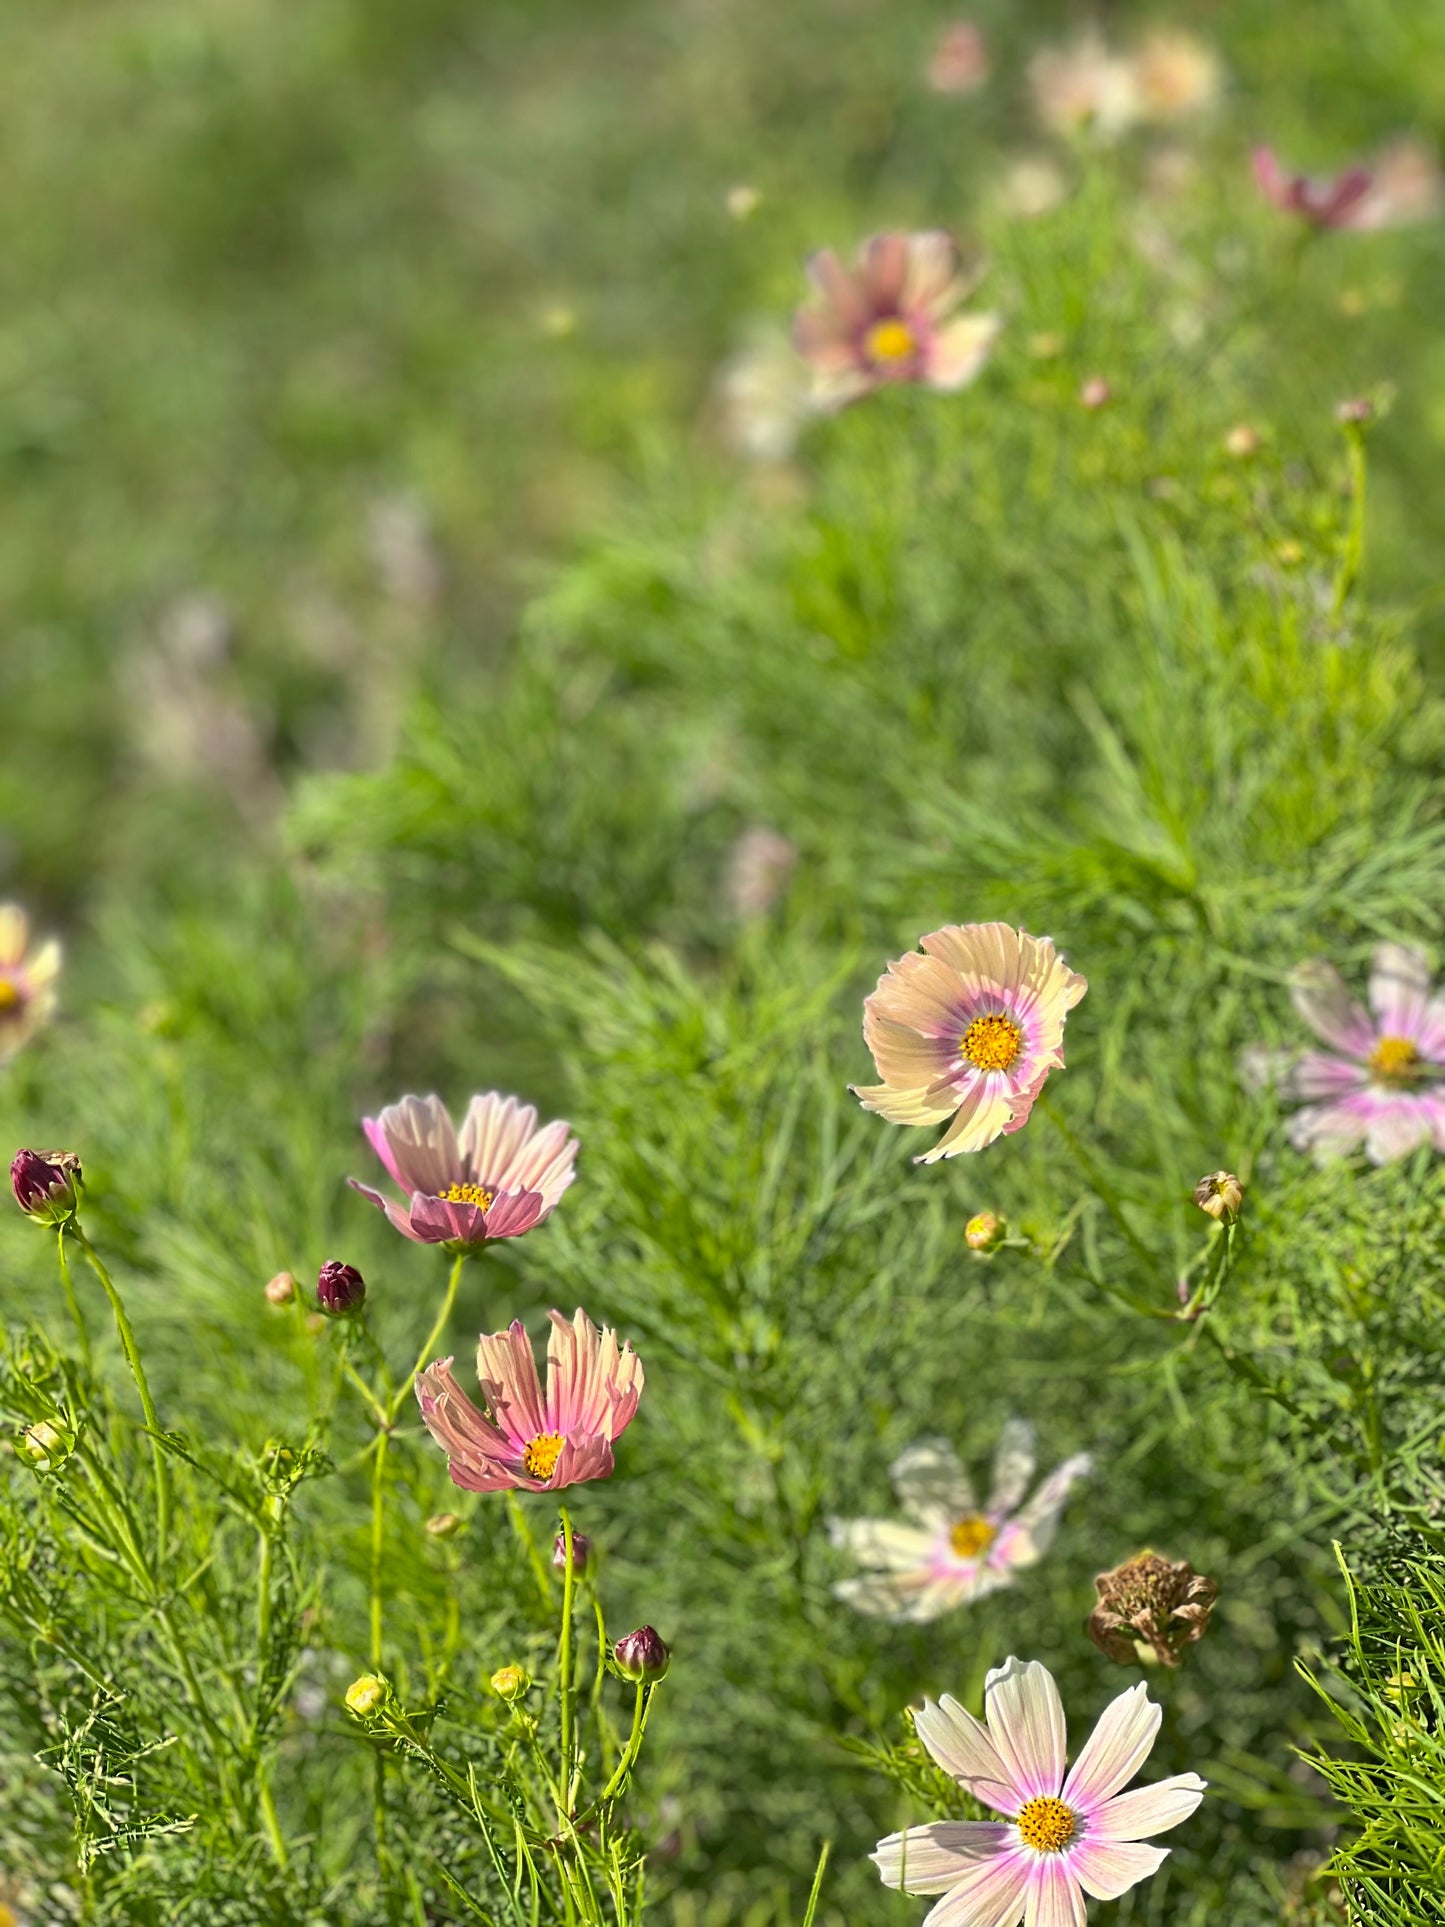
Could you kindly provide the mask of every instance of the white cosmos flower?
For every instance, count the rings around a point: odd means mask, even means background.
[[[1036,1563],[1051,1543],[1061,1508],[1072,1484],[1091,1470],[1090,1456],[1081,1453],[1063,1462],[1024,1503],[1035,1465],[1033,1428],[1026,1420],[1010,1419],[999,1436],[988,1506],[980,1508],[970,1480],[950,1446],[942,1440],[923,1440],[905,1451],[889,1470],[905,1519],[834,1520],[830,1529],[835,1545],[851,1553],[866,1570],[837,1584],[834,1592],[861,1612],[898,1621],[924,1623],[1010,1583],[1015,1570]]]
[[[1162,1713],[1141,1682],[1107,1705],[1072,1768],[1066,1775],[1065,1718],[1057,1686],[1045,1666],[1012,1658],[986,1676],[984,1725],[947,1695],[916,1714],[917,1733],[937,1763],[1002,1818],[992,1822],[935,1822],[882,1840],[873,1856],[885,1885],[916,1894],[943,1896],[924,1919],[927,1927],[1086,1927],[1086,1895],[1112,1900],[1157,1871],[1169,1851],[1143,1842],[1187,1819],[1199,1805],[1207,1783],[1191,1772],[1125,1793],[1121,1790],[1143,1765],[1157,1737]]]

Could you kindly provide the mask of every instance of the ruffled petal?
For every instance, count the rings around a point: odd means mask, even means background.
[[[492,1205],[480,1214],[481,1236],[490,1239],[520,1236],[536,1226],[548,1214],[545,1200],[540,1191],[523,1190],[515,1193],[502,1192],[495,1196]]]
[[[514,1320],[505,1332],[481,1335],[478,1342],[478,1379],[498,1428],[522,1447],[537,1437],[562,1429],[549,1423],[532,1345],[520,1320]]]
[[[949,1128],[931,1149],[915,1158],[915,1163],[930,1164],[943,1159],[981,1150],[1005,1133],[1019,1117],[1020,1098],[1010,1091],[1006,1078],[997,1072],[977,1077],[963,1093]],[[1025,1103],[1022,1110],[1026,1116],[1028,1107]]]
[[[1424,953],[1413,946],[1386,942],[1375,949],[1368,995],[1381,1034],[1418,1042],[1424,1025],[1431,986],[1430,964]]]
[[[900,295],[900,306],[906,314],[937,321],[966,294],[969,281],[963,274],[959,249],[952,236],[943,230],[929,230],[908,235],[906,268]]]
[[[1013,1788],[1025,1799],[1042,1796],[1057,1796],[1064,1776],[1066,1744],[1065,1719],[1058,1688],[1047,1668],[1035,1661],[1023,1662],[1011,1656],[1002,1667],[988,1672],[985,1685],[985,1704],[988,1729]]]
[[[465,1177],[452,1121],[440,1098],[434,1094],[421,1098],[410,1094],[384,1108],[377,1119],[363,1119],[363,1128],[374,1149],[402,1190],[436,1195]]]
[[[546,1404],[547,1430],[569,1435],[576,1433],[616,1439],[636,1413],[644,1381],[643,1365],[629,1344],[620,1348],[614,1331],[608,1328],[597,1329],[579,1306],[570,1322],[559,1311],[548,1312],[552,1327],[548,1344],[549,1371]]]
[[[1198,1808],[1208,1784],[1197,1774],[1187,1773],[1113,1796],[1088,1816],[1087,1840],[1130,1842],[1143,1840],[1170,1829],[1185,1820]]]
[[[1051,1545],[1062,1509],[1072,1485],[1092,1471],[1092,1459],[1088,1453],[1072,1455],[1051,1473],[1012,1522],[1015,1543],[1011,1549],[1010,1563],[1018,1567],[1035,1563]]]
[[[402,1204],[388,1198],[381,1193],[353,1178],[348,1178],[347,1183],[358,1193],[384,1212],[395,1229],[405,1236],[417,1242],[431,1243],[440,1241],[413,1226],[408,1209]]]
[[[835,1547],[850,1554],[861,1564],[882,1571],[895,1573],[922,1572],[926,1567],[935,1542],[935,1534],[919,1527],[893,1520],[858,1518],[849,1520],[835,1519],[829,1523],[830,1538]]]
[[[1029,1856],[1016,1852],[1003,1854],[966,1875],[925,1916],[921,1927],[1017,1927],[1022,1918],[1030,1873]]]
[[[1162,1717],[1161,1708],[1149,1699],[1146,1686],[1142,1682],[1118,1695],[1103,1711],[1070,1772],[1061,1797],[1069,1805],[1088,1817],[1135,1776],[1152,1749]]]

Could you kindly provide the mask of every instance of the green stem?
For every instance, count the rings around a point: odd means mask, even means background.
[[[66,1227],[62,1225],[57,1228],[57,1246],[59,1263],[64,1291],[71,1316],[76,1328],[83,1366],[88,1375],[92,1369],[92,1356],[88,1332],[71,1275],[66,1248]]]
[[[167,1551],[169,1496],[164,1451],[160,1438],[162,1428],[151,1393],[135,1336],[120,1296],[103,1262],[77,1222],[72,1220],[70,1228],[106,1294],[111,1307],[123,1351],[137,1390],[148,1430],[150,1434],[156,1494],[158,1566],[164,1566]]]
[[[600,1806],[611,1798],[622,1786],[639,1754],[646,1722],[646,1712],[651,1696],[645,1681],[637,1684],[631,1732],[616,1769],[593,1805]]]
[[[443,1335],[450,1319],[457,1295],[466,1252],[455,1255],[443,1301],[435,1321],[418,1354],[416,1363],[407,1378],[398,1390],[388,1414],[389,1422],[394,1424],[412,1389],[416,1377],[435,1356],[435,1349]]]
[[[1338,618],[1358,578],[1363,562],[1365,530],[1365,505],[1367,470],[1364,430],[1360,424],[1351,423],[1346,426],[1347,455],[1351,493],[1350,515],[1344,554],[1335,581],[1331,609],[1332,616]]]
[[[382,1670],[383,1597],[382,1586],[384,1563],[384,1480],[386,1456],[390,1440],[390,1431],[382,1430],[378,1435],[374,1448],[371,1490],[370,1589],[369,1610],[370,1632],[369,1658],[372,1671]]]
[[[561,1784],[563,1792],[563,1819],[570,1817],[573,1797],[571,1679],[572,1639],[572,1612],[574,1585],[572,1525],[568,1511],[564,1506],[560,1511],[564,1549],[563,1599],[559,1657],[560,1722],[561,1730]]]

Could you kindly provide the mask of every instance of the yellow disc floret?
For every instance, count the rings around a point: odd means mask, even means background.
[[[17,1008],[23,1000],[20,987],[11,977],[0,975],[0,1010]]]
[[[1056,1797],[1036,1797],[1026,1802],[1016,1816],[1016,1824],[1023,1842],[1038,1852],[1059,1853],[1074,1838],[1077,1828],[1077,1817],[1069,1806]]]
[[[951,1529],[949,1539],[951,1549],[960,1559],[972,1559],[986,1551],[996,1536],[994,1527],[982,1516],[970,1515],[958,1521]]]
[[[1413,1081],[1420,1069],[1420,1052],[1414,1040],[1388,1035],[1380,1038],[1369,1058],[1369,1067],[1377,1080],[1391,1084],[1403,1084]]]
[[[869,329],[864,339],[864,353],[875,363],[895,364],[907,359],[915,353],[918,345],[914,333],[907,323],[897,317],[889,317],[875,322]]]
[[[441,1201],[471,1204],[481,1210],[489,1209],[494,1200],[494,1194],[477,1185],[466,1183],[454,1183],[437,1195]]]
[[[959,1047],[963,1058],[984,1072],[1009,1071],[1019,1055],[1023,1042],[1023,1030],[1013,1019],[1001,1013],[975,1016],[960,1040]]]
[[[535,1436],[528,1444],[523,1454],[523,1468],[529,1476],[543,1480],[549,1479],[555,1470],[564,1442],[562,1435],[553,1433]]]

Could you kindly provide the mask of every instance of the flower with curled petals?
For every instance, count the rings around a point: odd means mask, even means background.
[[[1282,212],[1296,215],[1318,230],[1355,227],[1375,181],[1370,167],[1355,164],[1332,176],[1319,177],[1288,170],[1271,147],[1263,145],[1256,148],[1251,158],[1255,181],[1265,199]]]
[[[958,247],[947,233],[936,230],[910,234],[890,232],[872,236],[861,248],[855,270],[846,269],[832,249],[812,254],[806,270],[820,301],[796,312],[794,345],[813,369],[813,405],[831,413],[882,386],[898,382],[920,383],[944,392],[961,389],[976,377],[987,359],[1002,324],[989,314],[953,314],[973,283],[964,273]]]
[[[1157,1871],[1169,1851],[1145,1843],[1192,1815],[1207,1784],[1191,1772],[1123,1793],[1148,1756],[1158,1732],[1162,1711],[1140,1683],[1107,1705],[1071,1770],[1066,1770],[1064,1713],[1056,1684],[1044,1665],[1010,1658],[985,1679],[985,1724],[947,1695],[916,1714],[916,1732],[935,1761],[1001,1819],[989,1822],[937,1822],[909,1829],[881,1841],[873,1857],[885,1885],[911,1893],[943,1896],[923,1922],[928,1927],[1085,1927],[1086,1895],[1112,1900]]]
[[[447,1455],[452,1482],[463,1489],[549,1491],[612,1474],[613,1442],[634,1418],[644,1383],[643,1366],[629,1344],[619,1347],[614,1330],[595,1328],[580,1307],[570,1323],[560,1311],[550,1311],[547,1386],[544,1394],[530,1341],[520,1320],[503,1332],[479,1338],[478,1373],[486,1410],[479,1409],[459,1387],[452,1372],[452,1358],[439,1361],[417,1374],[415,1389],[424,1423]]]
[[[350,1178],[352,1187],[383,1211],[395,1228],[414,1241],[444,1245],[454,1251],[475,1250],[491,1240],[522,1235],[544,1221],[573,1180],[577,1141],[568,1137],[568,1123],[559,1119],[538,1130],[536,1109],[494,1091],[473,1097],[458,1131],[438,1096],[407,1096],[362,1123],[367,1137],[393,1179],[409,1197],[404,1204]]]
[[[1350,994],[1336,966],[1319,959],[1303,962],[1292,975],[1291,996],[1297,1012],[1330,1050],[1299,1053],[1253,1049],[1244,1060],[1245,1081],[1257,1085],[1274,1079],[1282,1096],[1302,1103],[1289,1125],[1290,1142],[1323,1165],[1363,1145],[1370,1161],[1382,1166],[1426,1143],[1445,1152],[1445,993],[1433,993],[1429,963],[1424,953],[1408,945],[1383,943],[1374,952],[1367,1011]]]
[[[29,920],[18,904],[0,903],[0,1065],[20,1050],[53,1014],[56,1003],[56,984],[61,968],[61,948],[55,939],[34,945]]]
[[[1014,1418],[1003,1427],[995,1456],[992,1486],[987,1505],[981,1509],[968,1476],[951,1448],[942,1440],[922,1440],[900,1456],[889,1470],[905,1520],[861,1519],[831,1522],[833,1543],[852,1554],[866,1570],[839,1582],[833,1590],[860,1612],[900,1622],[925,1623],[1011,1583],[1014,1572],[1037,1562],[1049,1548],[1070,1486],[1092,1469],[1088,1454],[1075,1455],[1061,1465],[1024,1501],[1035,1463],[1033,1426]]]
[[[864,1005],[864,1037],[883,1083],[874,1087],[850,1087],[865,1108],[899,1124],[930,1125],[952,1120],[941,1139],[914,1162],[930,1162],[983,1148],[1001,1135],[1021,1130],[1050,1070],[1063,1067],[1062,1041],[1065,1018],[1086,992],[1086,980],[1066,967],[1049,937],[1035,937],[1001,922],[947,927],[921,937],[921,949],[891,963]]]

